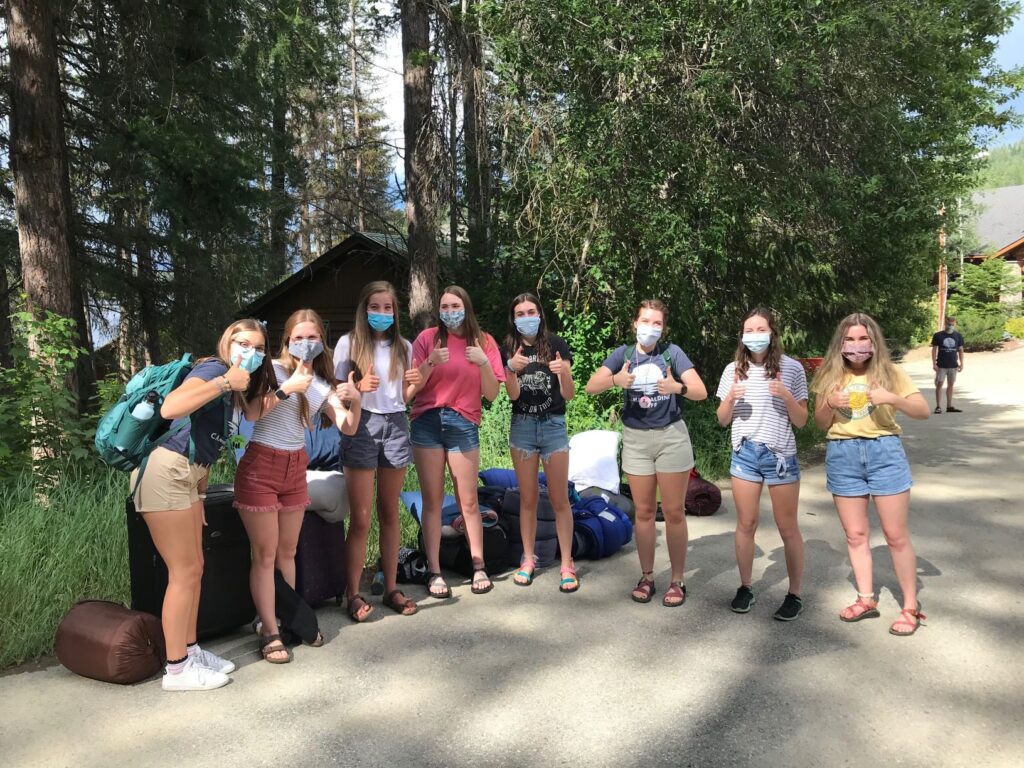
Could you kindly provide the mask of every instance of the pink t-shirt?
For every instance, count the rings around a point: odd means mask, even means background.
[[[478,426],[481,421],[481,368],[466,358],[467,341],[449,332],[447,343],[449,361],[435,366],[423,389],[416,395],[410,416],[414,419],[428,410],[448,406]],[[431,327],[420,333],[413,344],[412,359],[417,366],[427,360],[433,350],[438,334],[437,327]],[[505,376],[498,345],[489,334],[483,333],[483,347],[491,367],[498,381],[503,383]]]

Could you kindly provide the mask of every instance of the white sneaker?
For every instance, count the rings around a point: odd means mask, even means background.
[[[217,671],[226,675],[236,670],[236,665],[232,662],[204,649],[199,649],[201,650],[192,658],[197,664],[211,670]]]
[[[207,668],[196,663],[193,659],[189,659],[181,672],[175,675],[165,672],[162,681],[163,690],[170,691],[212,690],[226,685],[230,680],[227,675],[216,670]]]

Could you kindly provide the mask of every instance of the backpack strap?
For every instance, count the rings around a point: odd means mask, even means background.
[[[680,377],[674,366],[674,362],[669,352],[669,345],[659,343],[656,347],[655,354],[650,356],[661,355],[666,364],[666,368],[671,371],[676,378]],[[625,360],[629,361],[637,351],[637,344],[630,344],[625,351]]]

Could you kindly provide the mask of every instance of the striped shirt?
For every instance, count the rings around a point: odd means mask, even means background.
[[[746,386],[745,395],[734,404],[731,428],[731,442],[734,450],[738,450],[744,439],[764,444],[773,452],[785,456],[796,455],[796,442],[787,410],[783,399],[769,395],[764,366],[751,363],[747,371],[747,377],[743,382]],[[782,356],[780,363],[780,376],[783,383],[797,401],[808,400],[806,375],[802,364],[787,356]],[[735,381],[735,361],[726,367],[721,378],[716,395],[721,401],[727,397]]]
[[[275,449],[294,451],[304,447],[305,426],[300,417],[299,396],[293,393],[285,400],[278,403],[276,407],[257,421],[253,427],[252,441]],[[323,408],[331,392],[329,383],[315,375],[305,395],[309,405],[309,415],[311,422]],[[273,366],[279,385],[288,379],[291,374],[275,360]]]

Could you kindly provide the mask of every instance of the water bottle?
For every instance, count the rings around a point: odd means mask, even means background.
[[[383,595],[385,586],[384,581],[384,574],[382,570],[378,569],[372,580],[371,587],[371,594],[376,595]]]
[[[143,400],[136,405],[131,412],[131,416],[138,421],[147,421],[155,415],[155,405],[159,399],[159,394],[155,391],[150,391]]]

